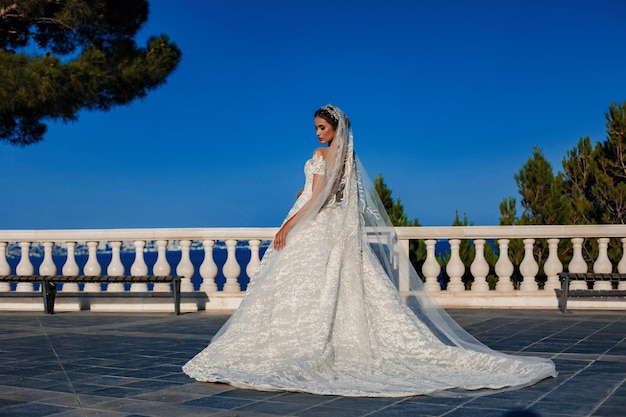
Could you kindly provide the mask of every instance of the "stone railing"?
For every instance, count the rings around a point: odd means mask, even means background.
[[[38,230],[0,231],[0,275],[177,275],[182,276],[183,311],[212,310],[231,310],[237,307],[262,257],[262,251],[277,232],[276,228],[194,228],[188,229]],[[559,285],[558,275],[566,262],[570,272],[626,272],[626,255],[615,265],[608,259],[607,248],[610,237],[620,239],[626,254],[626,225],[597,225],[593,226],[480,226],[458,227],[401,227],[396,229],[404,248],[408,250],[410,240],[424,240],[427,250],[427,256],[420,272],[425,281],[425,286],[436,300],[445,307],[534,308],[556,308],[557,302],[554,291]],[[132,284],[129,288],[119,284],[65,284],[60,288],[56,311],[79,309],[136,310],[172,309],[171,305],[164,303],[156,305],[153,297],[142,296],[145,292],[160,293],[170,290],[167,285]],[[42,310],[41,300],[36,300],[38,285],[0,283],[0,310]],[[508,246],[511,239],[523,239],[525,255],[518,268],[523,279],[518,289],[514,287],[511,278],[515,267],[510,259]],[[475,257],[469,268],[474,280],[468,290],[462,280],[465,270],[459,251],[461,241],[470,239],[475,247]],[[498,279],[495,288],[490,291],[487,278],[490,268],[483,254],[486,241],[497,243],[499,256],[494,269]],[[547,240],[549,253],[542,269],[547,279],[541,290],[536,280],[541,269],[533,253],[534,246],[539,239]],[[569,308],[626,308],[626,302],[610,300],[600,302],[572,301]],[[596,240],[599,248],[597,258],[588,263],[583,257],[583,242],[590,239]],[[449,257],[446,265],[440,265],[436,253],[437,242],[449,242]],[[571,245],[573,256],[569,259],[559,259],[558,246],[563,240]],[[443,266],[450,279],[443,291],[439,279]],[[594,289],[612,289],[599,281]],[[116,294],[125,296],[122,301],[114,299]],[[96,293],[108,294],[101,301]],[[63,293],[71,293],[72,297],[63,298]]]

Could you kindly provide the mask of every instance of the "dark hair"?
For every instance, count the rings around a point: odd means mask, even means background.
[[[315,112],[314,117],[320,117],[329,123],[332,127],[332,128],[336,130],[338,125],[338,121],[328,108],[328,105],[327,105],[320,108]],[[350,122],[347,116],[345,114],[343,115],[346,125],[346,127],[350,128]]]

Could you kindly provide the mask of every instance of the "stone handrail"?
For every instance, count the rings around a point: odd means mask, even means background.
[[[470,307],[548,307],[557,306],[553,290],[559,287],[558,274],[563,271],[563,261],[567,261],[570,272],[590,272],[581,252],[585,238],[598,241],[599,253],[592,266],[593,272],[626,272],[626,249],[618,265],[612,265],[607,255],[609,238],[621,239],[623,249],[626,245],[626,225],[595,225],[573,226],[461,226],[439,227],[397,227],[396,231],[403,247],[408,251],[409,240],[424,240],[428,254],[419,273],[425,278],[425,286],[443,306]],[[244,274],[252,278],[260,261],[259,250],[263,242],[271,241],[278,228],[156,228],[151,229],[19,230],[0,230],[0,275],[52,275],[60,273],[64,275],[80,275],[81,268],[76,261],[76,245],[85,243],[88,259],[82,267],[82,275],[147,275],[148,266],[144,258],[146,245],[153,246],[158,255],[151,267],[155,275],[177,274],[183,277],[181,288],[186,293],[206,293],[210,301],[205,308],[222,309],[234,309],[245,293],[245,287],[238,279]],[[65,284],[60,292],[144,292],[150,290],[146,284],[133,284],[128,291],[121,285],[112,284],[104,288],[99,284],[85,284],[84,289],[75,284]],[[471,239],[477,252],[470,268],[473,279],[472,287],[467,290],[461,279],[466,269],[458,254],[461,241]],[[509,257],[508,241],[518,238],[524,241],[524,257],[518,268],[523,280],[516,291],[510,278],[515,268]],[[494,290],[490,290],[486,280],[490,268],[484,256],[484,248],[487,240],[496,241],[500,254],[494,269],[498,280]],[[550,251],[543,267],[547,280],[541,290],[535,279],[539,272],[539,264],[532,254],[536,239],[547,239]],[[35,289],[32,283],[19,283],[13,288],[7,283],[0,283],[0,293],[32,293]],[[450,256],[446,265],[440,265],[435,252],[436,242],[447,240],[450,247]],[[249,244],[250,259],[246,265],[241,265],[236,257],[237,244],[244,240]],[[227,252],[226,259],[220,271],[213,257],[216,242],[223,242]],[[567,260],[559,259],[558,246],[563,239],[572,243],[573,257]],[[6,257],[7,247],[19,245],[19,263],[11,267]],[[122,264],[120,254],[123,245],[134,252],[134,260],[129,269]],[[67,251],[60,272],[53,261],[53,250],[60,247]],[[104,247],[112,253],[109,265],[101,265],[96,255]],[[194,265],[190,258],[190,250],[204,250],[204,258],[200,265]],[[37,268],[31,259],[34,246],[43,248],[43,259]],[[168,251],[181,251],[180,261],[174,266],[167,258]],[[438,281],[443,266],[450,280],[444,291]],[[155,285],[150,291],[158,292],[169,291],[167,285]],[[226,280],[219,290],[215,280],[220,272]],[[606,283],[596,282],[594,289],[605,289]],[[191,279],[195,275],[202,282],[194,287]],[[589,308],[595,308],[606,304],[589,304]]]

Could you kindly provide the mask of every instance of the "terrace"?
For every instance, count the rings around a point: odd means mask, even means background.
[[[176,316],[170,313],[124,313],[69,312],[52,315],[30,312],[0,312],[0,416],[53,416],[57,417],[102,416],[111,417],[134,416],[168,417],[175,416],[263,417],[278,416],[319,417],[475,416],[486,417],[570,417],[587,416],[606,417],[623,416],[626,405],[626,315],[616,311],[577,311],[562,315],[558,310],[470,309],[451,309],[450,313],[463,327],[492,348],[511,353],[549,357],[555,361],[559,376],[520,390],[473,398],[410,397],[406,398],[354,398],[234,389],[228,385],[196,382],[182,373],[181,366],[203,348],[228,317],[225,313],[197,312]]]
[[[54,315],[45,315],[37,286],[6,284],[0,290],[0,416],[219,416],[223,417],[314,416],[485,416],[511,417],[618,416],[626,411],[626,301],[614,299],[570,302],[568,314],[560,314],[553,289],[558,287],[558,272],[626,272],[626,257],[614,264],[607,255],[608,240],[617,239],[626,245],[626,225],[589,226],[441,227],[400,228],[396,229],[406,251],[410,239],[424,240],[429,253],[421,272],[428,290],[464,328],[493,349],[511,353],[552,358],[560,375],[524,389],[475,398],[412,397],[408,398],[353,398],[242,390],[225,385],[195,382],[182,373],[181,366],[204,347],[238,305],[260,261],[264,245],[277,229],[137,229],[109,230],[0,231],[0,275],[31,275],[176,274],[183,277],[183,315],[175,316],[170,298],[145,296],[165,293],[170,289],[155,286],[119,288],[103,285],[60,288]],[[477,252],[470,268],[474,282],[469,290],[463,285],[459,246],[464,239],[472,240]],[[514,267],[507,246],[511,239],[524,239],[525,255],[518,267],[524,281],[516,288],[510,280]],[[494,289],[489,289],[486,278],[489,268],[484,255],[484,242],[495,241],[500,252],[494,270],[498,278]],[[548,281],[542,287],[535,281],[541,269],[533,254],[534,245],[544,238],[549,246],[549,255],[542,267]],[[436,259],[436,246],[447,242],[451,254],[444,266]],[[594,259],[583,258],[583,241],[595,241],[599,249]],[[571,258],[561,260],[557,248],[562,241],[571,246]],[[437,279],[444,267],[451,279],[446,289],[440,287]],[[599,281],[593,288],[603,289]]]

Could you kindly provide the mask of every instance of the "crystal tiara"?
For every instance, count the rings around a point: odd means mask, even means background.
[[[320,108],[320,110],[324,110],[328,112],[336,121],[339,121],[341,113],[339,109],[330,104],[326,104]]]

